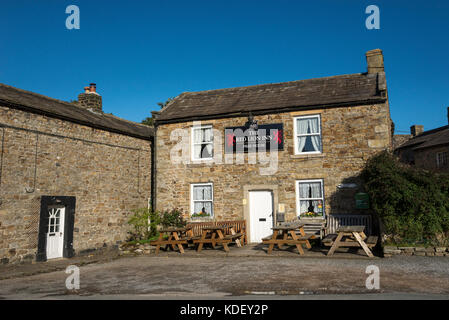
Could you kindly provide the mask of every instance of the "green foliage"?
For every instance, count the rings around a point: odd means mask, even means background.
[[[165,228],[170,227],[182,227],[186,225],[186,222],[183,218],[182,210],[174,209],[158,213],[146,208],[133,209],[134,214],[129,218],[128,223],[132,226],[132,230],[129,232],[130,236],[127,242],[134,243],[144,243],[144,242],[152,239],[156,239],[159,234],[158,227],[161,226]]]
[[[381,219],[385,227],[385,231],[395,242],[404,241],[424,242],[430,239],[436,243],[445,242],[449,234],[449,175],[435,173],[401,164],[394,156],[387,152],[383,152],[368,161],[361,175],[366,189],[370,196],[373,210]]]
[[[137,241],[151,238],[157,236],[157,227],[160,223],[160,217],[158,213],[150,210],[146,208],[141,208],[132,210],[134,213],[127,222],[133,227],[133,230],[129,232],[132,240]]]
[[[142,124],[149,126],[153,126],[154,125],[154,121],[153,117],[146,117],[145,119],[141,121],[141,125]]]
[[[141,125],[142,124],[149,126],[154,126],[154,118],[152,117],[146,117],[145,119],[141,121]],[[164,102],[158,102],[157,104],[161,109],[166,106],[166,105],[172,101],[173,101],[174,98],[169,98]]]
[[[183,227],[186,225],[186,221],[183,218],[183,211],[176,208],[169,211],[163,211],[160,215],[160,224],[164,227]]]

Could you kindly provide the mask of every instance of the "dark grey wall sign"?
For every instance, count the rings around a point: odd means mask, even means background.
[[[284,139],[283,136],[283,123],[277,124],[270,124],[251,126],[229,127],[225,128],[225,153],[257,152],[258,150],[262,151],[278,150],[283,150]]]

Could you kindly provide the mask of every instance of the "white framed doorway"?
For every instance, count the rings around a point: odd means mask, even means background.
[[[47,237],[46,250],[47,259],[63,258],[64,238],[65,210],[65,207],[48,207],[48,226],[46,236]]]
[[[262,238],[266,237],[272,234],[272,230],[274,219],[274,210],[273,192],[269,190],[250,190],[248,194],[249,206],[249,215],[250,233],[250,237],[249,242],[254,243],[258,243],[262,242]]]

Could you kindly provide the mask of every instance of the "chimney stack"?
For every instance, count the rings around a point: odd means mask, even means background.
[[[88,86],[84,87],[84,92],[78,95],[78,102],[79,106],[93,111],[97,111],[102,112],[102,98],[96,91],[96,83],[92,83]]]
[[[424,126],[422,125],[414,125],[410,127],[410,131],[412,136],[414,137],[423,133],[424,131]]]
[[[384,63],[382,50],[378,49],[374,49],[366,52],[366,57],[368,68],[368,73],[373,73],[384,72]]]
[[[449,124],[449,107],[447,107],[447,112],[448,126]]]

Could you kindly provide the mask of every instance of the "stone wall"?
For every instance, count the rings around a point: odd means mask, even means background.
[[[413,247],[389,246],[385,246],[383,249],[384,257],[390,257],[394,255],[401,255],[410,256],[414,255],[419,256],[444,256],[449,257],[449,248],[445,247]]]
[[[127,219],[133,208],[146,207],[151,194],[151,142],[123,135],[96,129],[57,119],[0,106],[0,150],[1,154],[0,193],[0,258],[4,263],[35,259],[37,247],[41,196],[76,196],[76,203],[73,247],[76,254],[97,248],[113,246],[126,239],[128,230]]]
[[[278,152],[278,170],[272,175],[261,175],[259,169],[268,165],[248,164],[248,153],[243,164],[215,163],[211,161],[191,163],[174,163],[172,155],[180,155],[180,131],[175,129],[186,129],[186,139],[190,138],[191,122],[161,125],[157,128],[156,139],[157,148],[156,155],[157,159],[156,204],[157,209],[162,210],[178,207],[188,214],[190,210],[190,183],[213,182],[215,220],[234,219],[244,219],[248,206],[247,191],[253,189],[269,189],[274,191],[274,209],[278,209],[278,204],[285,204],[286,219],[296,219],[296,205],[295,180],[324,179],[325,207],[326,214],[339,213],[355,213],[366,214],[366,211],[355,209],[354,194],[360,190],[360,182],[357,177],[368,158],[382,150],[391,148],[392,141],[391,132],[391,123],[388,104],[344,107],[254,116],[259,124],[284,123],[284,150]],[[314,155],[294,155],[293,128],[293,116],[321,114],[323,153]],[[248,119],[243,117],[201,121],[202,126],[210,124],[220,132],[222,141],[225,127],[243,126]],[[356,182],[359,187],[355,189],[342,189],[336,188],[340,183]],[[222,156],[225,163],[223,141],[215,142],[215,153]],[[187,141],[184,152],[190,152],[190,145]],[[175,135],[171,141],[171,134]]]
[[[432,170],[449,171],[449,165],[443,167],[437,168],[437,153],[444,152],[449,152],[449,146],[438,146],[436,147],[417,150],[414,150],[414,155],[415,165],[418,167]]]

